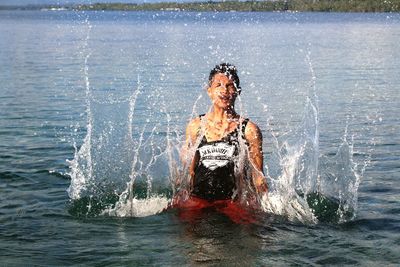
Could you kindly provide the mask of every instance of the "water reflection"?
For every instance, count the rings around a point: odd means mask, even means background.
[[[183,242],[191,244],[191,248],[188,254],[190,262],[195,265],[198,264],[206,264],[212,266],[255,266],[263,253],[263,246],[269,243],[269,238],[267,232],[271,230],[266,227],[255,224],[243,223],[235,223],[225,215],[213,209],[205,209],[200,212],[193,212],[189,213],[177,212],[178,219],[184,230],[181,237]]]

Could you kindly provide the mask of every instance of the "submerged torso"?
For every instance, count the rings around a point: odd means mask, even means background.
[[[197,149],[199,160],[195,169],[192,195],[208,200],[217,200],[230,199],[234,198],[237,188],[237,180],[235,176],[235,165],[237,165],[239,150],[239,139],[248,121],[247,118],[233,131],[221,139],[216,141],[208,141],[204,135]]]

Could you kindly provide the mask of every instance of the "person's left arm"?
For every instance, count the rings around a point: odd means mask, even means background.
[[[248,143],[249,147],[249,157],[253,167],[252,172],[252,176],[254,185],[258,193],[268,191],[268,186],[265,178],[263,174],[263,162],[262,139],[262,134],[258,126],[252,122],[249,121],[245,129],[245,138]]]

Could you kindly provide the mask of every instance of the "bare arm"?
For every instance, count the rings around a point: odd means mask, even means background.
[[[199,158],[198,159],[198,154],[193,152],[192,150],[198,137],[200,126],[200,118],[196,118],[189,122],[187,126],[186,131],[186,139],[185,144],[182,155],[182,159],[184,163],[184,165],[188,167],[191,178],[193,178],[196,165],[197,165]]]
[[[249,145],[249,157],[254,169],[252,170],[252,174],[253,182],[258,192],[268,192],[268,186],[265,178],[263,174],[263,163],[262,140],[262,134],[258,126],[252,122],[250,120],[246,126],[245,133],[245,138]]]

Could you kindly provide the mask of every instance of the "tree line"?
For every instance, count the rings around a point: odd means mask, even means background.
[[[130,3],[104,3],[86,4],[65,6],[53,5],[33,5],[21,7],[10,7],[0,6],[0,9],[21,9],[64,8],[70,10],[118,10],[123,11],[170,10],[193,11],[257,11],[261,12],[266,11],[305,11],[328,12],[400,12],[400,0],[284,0],[244,1],[235,0],[219,1],[209,1],[205,2],[197,2],[185,3],[169,2],[147,3],[138,4]]]
[[[112,3],[99,3],[91,5],[80,5],[75,7],[76,9],[93,10],[135,10],[139,11],[150,10],[172,10],[195,11],[306,11],[329,12],[400,12],[400,0],[288,0],[266,1],[245,1],[229,0],[227,1],[218,1],[198,2],[186,3],[166,2],[152,3],[134,4]]]

